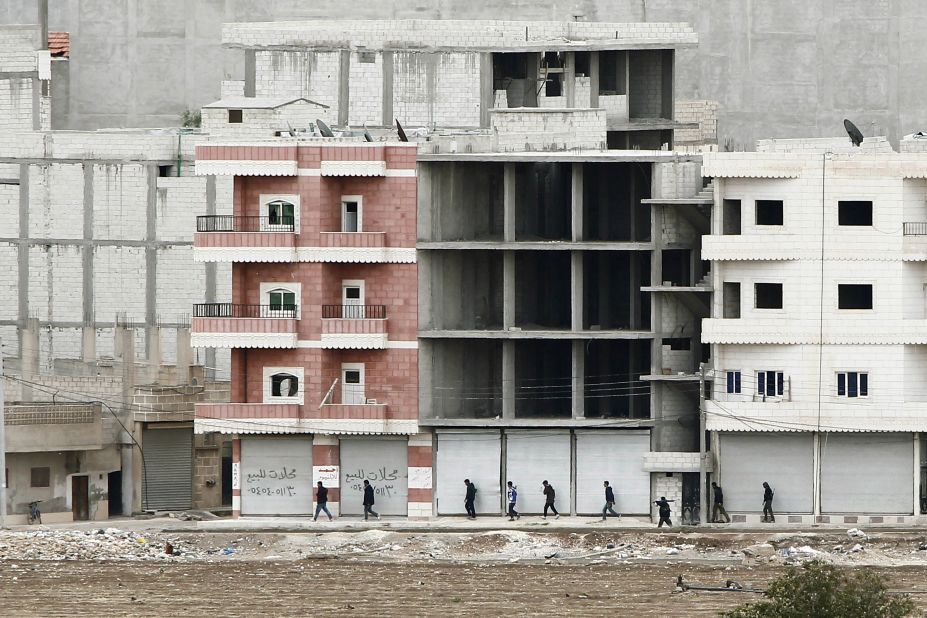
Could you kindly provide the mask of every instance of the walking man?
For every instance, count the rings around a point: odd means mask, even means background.
[[[730,523],[730,518],[725,509],[723,503],[723,492],[721,487],[716,482],[712,482],[711,485],[713,489],[713,499],[712,518],[711,516],[712,523]],[[719,515],[723,517],[726,521],[719,521]]]
[[[513,521],[520,518],[520,514],[515,509],[517,498],[517,490],[512,481],[507,481],[507,491],[508,509],[509,521]]]
[[[329,521],[334,520],[327,506],[328,489],[324,486],[322,481],[318,481],[317,486],[317,495],[316,499],[317,503],[313,520],[317,521],[320,512],[324,512],[328,517]]]
[[[764,490],[763,503],[763,522],[774,523],[775,521],[772,505],[774,493],[767,481],[763,483]]]
[[[477,490],[476,486],[469,479],[465,479],[464,482],[466,486],[465,503],[465,507],[469,520],[476,520],[476,513],[474,504]]]
[[[368,515],[373,515],[378,520],[380,520],[380,515],[372,508],[374,504],[374,489],[370,484],[368,480],[363,480],[364,490],[364,496],[363,500],[364,512],[364,520],[368,521]]]
[[[545,504],[542,519],[546,519],[548,510],[551,509],[555,515],[555,519],[559,519],[560,515],[555,507],[555,489],[549,484],[547,480],[542,481],[543,489],[543,493],[545,496]]]
[[[605,504],[602,511],[602,521],[606,521],[607,517],[607,513],[610,513],[619,519],[621,515],[614,510],[615,498],[613,490],[608,481],[604,481],[605,495]]]
[[[665,522],[670,528],[672,525],[671,518],[671,509],[669,503],[674,501],[668,501],[665,496],[661,496],[660,500],[654,502],[659,508],[659,519],[658,528],[662,527]]]

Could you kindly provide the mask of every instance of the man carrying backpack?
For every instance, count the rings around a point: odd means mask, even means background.
[[[507,493],[509,522],[520,518],[520,514],[515,509],[518,492],[512,481],[507,481]]]
[[[464,482],[466,486],[465,507],[469,520],[476,520],[476,513],[474,504],[477,490],[476,486],[469,479],[465,479]]]

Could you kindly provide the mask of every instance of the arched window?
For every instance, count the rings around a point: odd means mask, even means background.
[[[281,231],[293,231],[295,226],[295,207],[293,203],[282,199],[276,199],[266,203],[266,209],[268,220],[268,224],[272,229],[278,229]]]
[[[286,397],[290,398],[298,396],[299,386],[299,377],[288,373],[276,373],[271,376],[271,396],[276,397]]]
[[[290,290],[283,288],[278,288],[271,290],[268,294],[268,303],[270,312],[273,317],[295,317],[297,308],[296,293]]]

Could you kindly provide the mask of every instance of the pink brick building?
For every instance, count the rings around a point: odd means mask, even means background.
[[[426,516],[432,512],[431,436],[418,434],[416,210],[416,145],[386,142],[369,143],[350,138],[298,138],[197,146],[197,174],[234,176],[233,215],[199,216],[194,244],[196,261],[231,263],[232,302],[195,305],[192,340],[194,347],[231,348],[231,404],[197,405],[196,431],[233,434],[233,510],[235,515],[308,515],[314,511],[316,481],[322,480],[329,489],[329,508],[338,514],[362,514],[362,480],[369,480],[376,490],[376,510],[385,515]]]

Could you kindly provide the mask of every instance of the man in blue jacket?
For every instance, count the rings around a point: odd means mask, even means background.
[[[605,505],[602,511],[602,521],[606,521],[607,515],[609,512],[617,518],[620,518],[620,514],[613,509],[616,501],[613,490],[608,481],[604,481],[605,495]]]
[[[367,480],[363,480],[364,488],[364,496],[363,500],[364,512],[364,518],[366,522],[368,519],[368,515],[372,515],[376,517],[377,520],[381,520],[379,514],[373,510],[374,498],[374,489]]]
[[[513,521],[520,518],[520,514],[515,509],[517,498],[517,490],[512,481],[507,481],[507,491],[508,509],[509,521]]]

